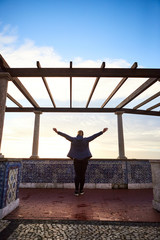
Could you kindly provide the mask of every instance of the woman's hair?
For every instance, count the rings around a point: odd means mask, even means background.
[[[78,135],[83,136],[83,134],[84,134],[82,130],[79,130],[78,133]]]

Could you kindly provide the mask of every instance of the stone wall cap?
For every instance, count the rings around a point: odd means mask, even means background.
[[[22,161],[22,157],[21,159],[19,158],[0,158],[0,162],[21,162]]]
[[[160,159],[158,160],[150,160],[150,163],[160,163]]]
[[[0,158],[0,162],[12,161],[16,162],[20,162],[25,160],[32,161],[47,161],[47,160],[52,161],[73,161],[72,159],[68,158],[37,158],[33,159],[29,158]],[[119,161],[125,162],[138,161],[136,162],[145,161],[149,161],[151,163],[160,163],[160,159],[133,159],[135,158],[127,159],[122,159],[112,158],[114,159],[108,158],[91,158],[90,161],[116,161],[120,162]]]
[[[92,158],[88,160],[90,161],[94,161],[92,162],[96,161],[94,162],[99,161],[112,161],[125,162],[140,161],[138,162],[147,161],[152,161],[152,159],[138,159],[132,158],[130,159],[126,158],[128,159],[120,158],[122,159],[118,158]],[[48,161],[46,160],[51,161],[73,161],[72,159],[68,158],[42,158],[38,157],[40,158],[33,158],[35,159],[29,158],[23,158],[20,160],[24,161],[22,160],[29,161]],[[158,161],[160,161],[159,159]]]

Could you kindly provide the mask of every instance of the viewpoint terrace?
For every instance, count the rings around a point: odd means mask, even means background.
[[[119,151],[118,160],[112,159],[108,160],[91,160],[90,169],[92,176],[88,173],[87,179],[88,187],[113,188],[115,185],[121,187],[137,186],[136,184],[143,186],[151,187],[153,178],[154,198],[153,207],[160,211],[160,196],[159,192],[160,186],[159,178],[157,177],[160,173],[160,165],[159,160],[153,161],[148,159],[144,160],[135,160],[126,158],[125,153],[123,131],[123,123],[122,114],[136,114],[156,116],[160,116],[158,97],[160,96],[159,89],[151,96],[131,108],[126,108],[127,104],[134,100],[138,96],[160,80],[160,69],[137,68],[138,64],[136,62],[129,68],[105,68],[105,63],[103,62],[100,68],[73,68],[71,61],[69,68],[42,68],[39,61],[36,68],[10,68],[4,58],[0,55],[0,152],[1,150],[1,146],[4,120],[5,112],[31,112],[35,113],[35,121],[32,154],[31,159],[7,159],[0,153],[0,166],[2,174],[1,183],[1,198],[0,215],[3,217],[14,209],[19,203],[18,194],[19,184],[24,187],[72,187],[72,174],[68,176],[68,172],[72,172],[71,160],[60,161],[60,163],[44,159],[39,159],[38,154],[39,131],[40,125],[40,114],[44,112],[64,112],[104,113],[114,113],[117,115],[118,137],[118,147]],[[62,77],[69,78],[70,90],[70,96],[69,107],[58,108],[55,101],[46,78],[50,77]],[[50,100],[53,106],[51,107],[43,107],[38,104],[35,99],[24,86],[19,78],[30,77],[42,78]],[[77,108],[73,107],[73,96],[72,82],[74,77],[85,78],[95,77],[95,81],[85,106]],[[114,78],[121,78],[118,84],[104,101],[100,107],[93,108],[89,107],[91,100],[100,78]],[[129,78],[146,78],[148,79],[128,96],[126,92],[126,98],[111,108],[106,107],[108,103]],[[8,81],[12,82],[30,103],[33,107],[24,107],[16,100],[16,96],[11,96],[7,91]],[[8,98],[15,104],[15,108],[6,106],[6,98]],[[145,104],[150,102],[155,99],[157,103],[145,109]],[[98,168],[99,165],[98,176],[96,176],[95,167]],[[151,173],[150,162],[152,166],[152,180]]]

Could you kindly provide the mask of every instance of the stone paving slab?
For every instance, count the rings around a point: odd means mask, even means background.
[[[53,240],[90,240],[160,240],[160,223],[152,223],[128,222],[121,222],[99,221],[76,221],[68,220],[70,221],[58,220],[0,220],[0,239],[3,240]]]

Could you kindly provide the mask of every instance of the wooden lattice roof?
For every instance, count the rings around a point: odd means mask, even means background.
[[[105,63],[103,62],[100,68],[72,68],[72,61],[69,68],[42,68],[39,61],[37,64],[37,68],[10,68],[4,58],[0,54],[0,72],[8,72],[11,76],[12,82],[19,90],[30,103],[31,103],[32,107],[23,107],[15,98],[15,96],[11,96],[8,92],[7,96],[17,107],[6,107],[6,112],[32,112],[36,111],[47,112],[93,112],[99,113],[116,112],[120,111],[125,113],[138,114],[151,115],[160,116],[160,111],[156,110],[160,105],[159,99],[160,93],[159,89],[151,96],[138,104],[132,108],[125,108],[126,105],[132,101],[138,96],[160,80],[160,69],[142,68],[136,68],[139,66],[136,62],[129,68],[105,68]],[[53,97],[52,92],[47,82],[46,77],[68,77],[70,80],[70,107],[57,108]],[[72,77],[89,78],[95,77],[95,81],[85,106],[77,108],[72,107],[73,98],[72,100]],[[19,77],[35,77],[42,78],[50,100],[53,106],[51,107],[42,107],[36,102],[34,98],[25,87],[19,79]],[[104,101],[104,103],[99,107],[93,108],[89,107],[91,100],[100,78],[105,78],[121,78],[118,84]],[[117,105],[112,108],[108,108],[106,107],[108,103],[112,98],[119,90],[128,78],[148,78],[142,85],[135,90],[122,101]],[[144,110],[138,109],[147,103],[151,102],[153,99],[157,100],[157,103],[150,107]]]

